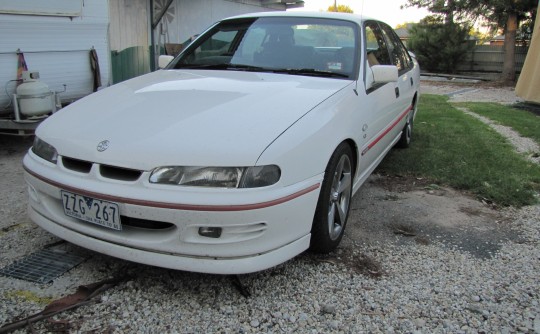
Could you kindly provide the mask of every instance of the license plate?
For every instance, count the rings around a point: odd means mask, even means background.
[[[61,191],[64,212],[68,216],[116,230],[121,230],[122,226],[120,221],[120,217],[118,204],[85,196],[80,195],[65,191]]]

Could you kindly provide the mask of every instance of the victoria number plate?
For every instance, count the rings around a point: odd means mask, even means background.
[[[117,230],[121,230],[122,226],[120,221],[120,217],[118,204],[85,196],[80,195],[65,191],[61,191],[64,212],[68,216],[106,227]]]

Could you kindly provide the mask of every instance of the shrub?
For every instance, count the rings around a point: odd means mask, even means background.
[[[409,49],[415,53],[422,68],[428,71],[433,72],[456,73],[457,65],[466,58],[466,53],[474,47],[474,44],[468,41],[470,27],[466,25],[461,25],[451,22],[444,23],[440,18],[428,17],[412,27],[410,31],[410,39],[408,42]]]

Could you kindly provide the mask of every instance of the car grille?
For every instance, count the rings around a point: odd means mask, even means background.
[[[135,181],[139,179],[143,171],[107,165],[95,164],[99,166],[99,172],[101,176],[105,178],[123,181]],[[83,173],[88,174],[91,170],[94,163],[86,161],[68,157],[62,156],[62,163],[65,168],[79,173]]]
[[[117,180],[126,181],[135,181],[141,176],[142,172],[138,170],[128,169],[119,167],[104,165],[100,165],[100,173],[103,177]]]
[[[92,163],[91,162],[75,159],[74,158],[62,157],[62,162],[65,168],[71,170],[82,173],[89,173],[91,169],[92,165]]]

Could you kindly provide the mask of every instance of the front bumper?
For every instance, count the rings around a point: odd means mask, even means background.
[[[241,257],[219,258],[199,257],[174,254],[159,253],[149,250],[138,249],[116,244],[88,236],[66,228],[42,216],[30,206],[29,211],[30,218],[45,230],[72,243],[94,251],[115,257],[135,262],[166,268],[204,273],[221,274],[241,274],[259,271],[273,267],[286,261],[299,254],[308,248],[310,243],[310,233],[292,242],[277,249],[264,253]]]
[[[311,226],[319,193],[319,186],[323,176],[319,175],[294,185],[273,189],[251,189],[247,190],[231,189],[185,189],[148,185],[144,174],[141,182],[111,182],[91,173],[82,175],[62,169],[61,164],[55,165],[43,161],[29,152],[24,160],[25,178],[28,185],[30,218],[37,224],[54,235],[78,245],[101,253],[136,262],[174,269],[219,274],[236,274],[253,272],[272,267],[297,255],[309,247]],[[145,222],[144,227],[125,224],[120,232],[64,215],[60,191],[66,190],[77,194],[114,202],[118,205],[122,219],[134,219]],[[198,232],[200,227],[221,227],[223,232],[219,238],[203,237]],[[164,225],[154,228],[153,222]]]

